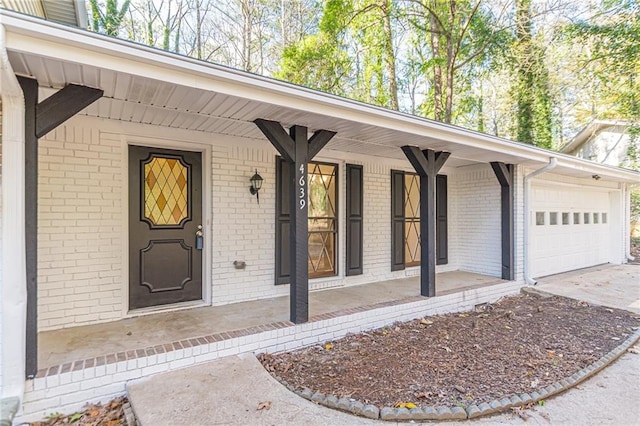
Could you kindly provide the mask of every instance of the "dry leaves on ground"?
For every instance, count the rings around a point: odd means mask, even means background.
[[[127,397],[120,397],[104,404],[86,404],[84,411],[64,416],[60,414],[53,414],[49,416],[43,421],[31,423],[32,426],[56,426],[67,425],[98,426],[120,426],[126,424],[124,413],[123,406],[127,401]]]
[[[271,407],[271,403],[270,401],[266,401],[264,402],[260,402],[257,407],[256,411],[263,410],[269,410]]]
[[[625,340],[639,325],[639,317],[626,311],[595,306],[562,297],[543,298],[535,295],[522,294],[488,305],[483,305],[473,312],[443,315],[397,324],[380,329],[348,336],[331,342],[331,351],[320,345],[293,352],[273,355],[263,354],[259,357],[266,370],[297,388],[308,388],[314,392],[358,399],[366,404],[389,406],[410,402],[422,406],[432,405],[465,406],[545,387],[569,376],[594,362]]]

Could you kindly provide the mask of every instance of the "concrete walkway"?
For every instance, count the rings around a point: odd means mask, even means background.
[[[389,424],[384,422],[360,418],[314,404],[290,392],[271,377],[252,354],[222,358],[216,361],[131,382],[127,387],[133,408],[143,426],[158,425],[329,425]],[[640,355],[627,353],[595,377],[527,412],[530,418],[526,421],[511,413],[468,421],[473,424],[582,425],[640,425]],[[546,278],[539,283],[541,290],[561,294],[568,293],[581,300],[617,307],[633,308],[640,297],[640,267],[636,265],[600,267]],[[257,410],[258,404],[270,401],[270,410]]]
[[[142,426],[183,425],[308,425],[381,425],[393,423],[366,419],[317,405],[290,392],[268,374],[253,355],[248,354],[225,358],[205,364],[133,382],[127,386],[132,406]],[[530,418],[526,421],[512,413],[503,414],[467,421],[471,424],[493,425],[498,424],[611,426],[640,424],[640,355],[627,353],[601,373],[566,393],[547,401],[544,406],[539,406],[527,411]],[[270,402],[270,409],[257,410],[259,403]],[[460,422],[425,423],[427,424],[448,425],[460,425]]]

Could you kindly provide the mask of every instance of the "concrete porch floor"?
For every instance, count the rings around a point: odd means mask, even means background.
[[[149,347],[213,333],[226,332],[277,322],[289,320],[289,297],[280,297],[213,307],[203,307],[151,314],[107,323],[41,332],[38,336],[38,367],[43,368],[111,353]],[[348,287],[344,287],[312,292],[309,297],[310,317],[338,311],[415,297],[420,295],[419,276]],[[436,285],[437,297],[461,291],[506,282],[498,278],[462,271],[454,271],[437,274]]]

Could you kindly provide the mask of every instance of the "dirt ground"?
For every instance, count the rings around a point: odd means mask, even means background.
[[[436,405],[465,406],[545,387],[572,374],[594,362],[618,345],[640,325],[639,317],[629,312],[597,306],[557,296],[545,298],[535,295],[524,294],[505,299],[472,312],[429,317],[347,337],[298,351],[273,355],[263,354],[259,358],[266,370],[295,386],[341,397],[349,397],[382,407],[410,403],[420,406]]]

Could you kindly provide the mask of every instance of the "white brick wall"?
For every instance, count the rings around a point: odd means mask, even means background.
[[[98,131],[96,127],[68,124],[59,127],[40,141],[39,161],[38,276],[38,314],[39,330],[45,330],[117,319],[121,317],[122,310],[121,253],[122,242],[121,197],[122,156],[120,139]]]
[[[225,146],[215,146],[212,152],[211,164],[212,170],[212,195],[213,229],[211,237],[213,246],[212,263],[212,304],[217,305],[288,294],[288,286],[274,286],[275,210],[275,150],[266,143],[256,147],[247,145],[245,140],[245,147],[236,143]],[[260,192],[260,204],[249,192],[249,179],[257,169],[264,180],[263,186]],[[236,269],[232,263],[237,260],[246,262],[246,269]]]
[[[126,291],[123,250],[126,251],[126,214],[123,200],[128,180],[126,176],[126,143],[145,144],[164,139],[164,144],[191,142],[209,146],[211,213],[212,223],[205,230],[206,243],[211,245],[211,304],[218,305],[289,294],[287,285],[274,286],[275,212],[275,150],[267,141],[191,132],[81,117],[75,117],[42,140],[40,153],[39,248],[39,328],[45,330],[115,320],[125,316]],[[419,275],[419,266],[396,272],[390,271],[390,169],[411,170],[409,162],[324,150],[318,159],[339,164],[338,277],[311,280],[310,289],[317,290]],[[496,178],[488,165],[443,170],[449,177],[449,264],[436,267],[438,272],[459,269],[500,277],[500,189]],[[345,220],[345,163],[363,164],[364,171],[364,275],[344,277]],[[249,178],[256,168],[265,180],[260,195],[260,205],[249,193]],[[234,269],[234,260],[246,261],[246,269]]]
[[[484,274],[497,277],[501,277],[501,217],[500,186],[494,173],[489,164],[458,168],[456,172],[449,175],[449,196],[452,208],[449,214],[450,229],[454,228],[449,240],[452,257],[460,270]]]

